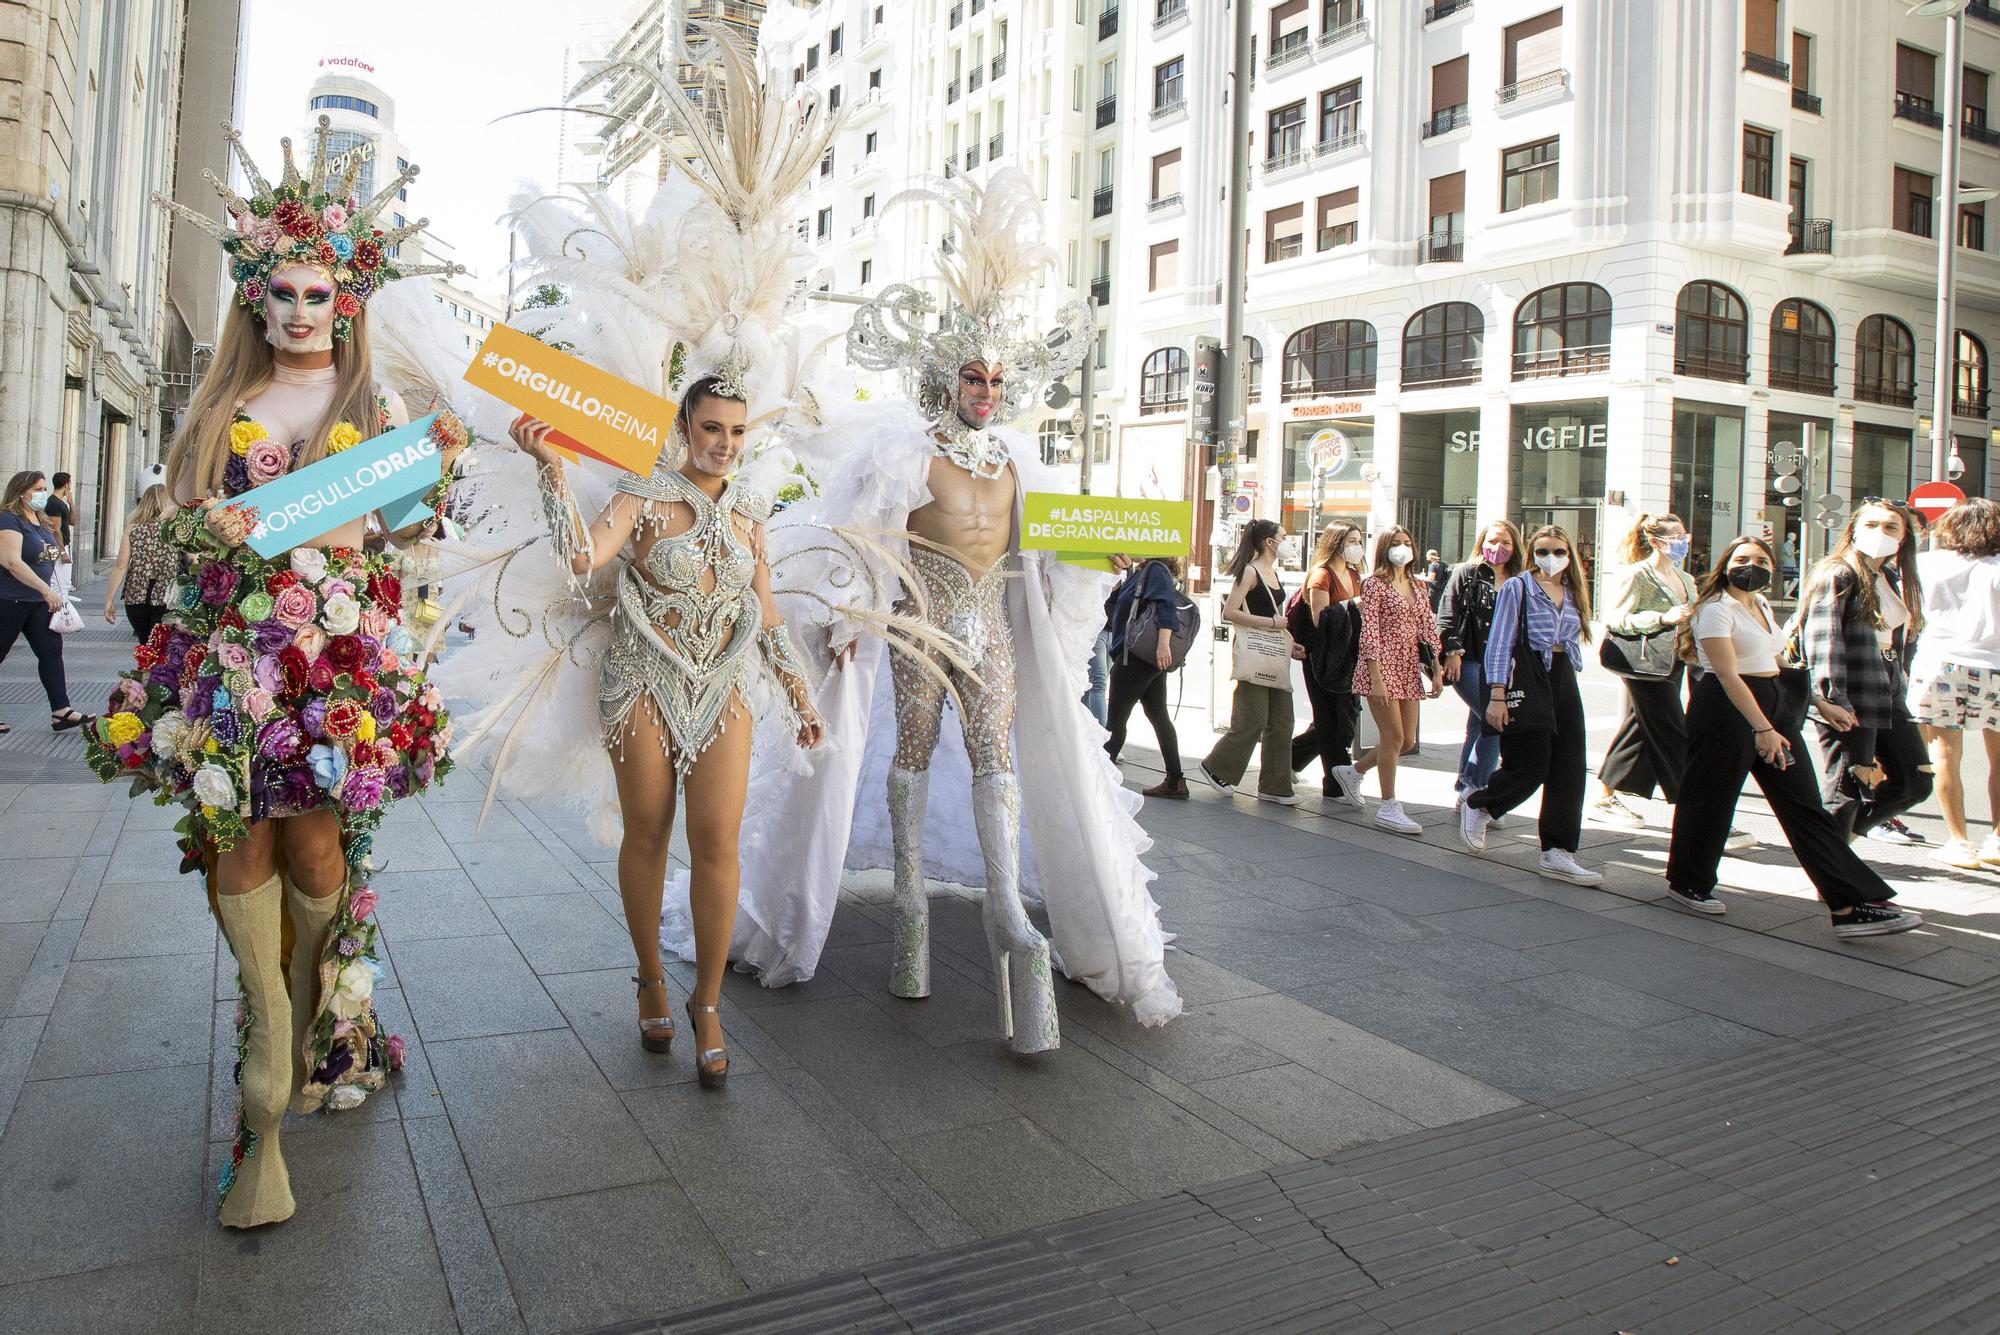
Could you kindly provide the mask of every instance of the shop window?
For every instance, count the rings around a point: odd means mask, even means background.
[[[1373,393],[1377,385],[1377,335],[1373,325],[1356,319],[1321,322],[1295,332],[1285,345],[1282,397],[1287,401],[1341,394]]]
[[[1915,401],[1915,341],[1910,329],[1900,321],[1878,313],[1865,318],[1856,331],[1855,397],[1864,401],[1906,407],[1913,406]]]
[[[1673,440],[1669,496],[1671,508],[1686,523],[1691,541],[1687,569],[1696,574],[1707,569],[1714,553],[1742,531],[1741,515],[1744,420],[1741,408],[1675,401],[1673,415]]]
[[[1956,333],[1956,348],[1954,382],[1954,413],[1984,419],[1988,413],[1988,356],[1985,344],[1974,335],[1959,329]]]
[[[1675,328],[1675,374],[1744,384],[1748,378],[1748,310],[1742,298],[1729,287],[1708,280],[1689,283],[1682,289],[1677,302]]]
[[[1483,318],[1477,307],[1464,302],[1446,302],[1422,309],[1406,324],[1403,334],[1402,384],[1406,387],[1468,384],[1480,379],[1483,346]]]
[[[1187,353],[1177,346],[1154,350],[1145,360],[1142,367],[1140,409],[1142,415],[1184,411],[1188,408],[1190,369]]]
[[[1771,362],[1767,381],[1772,388],[1828,395],[1834,394],[1835,328],[1831,316],[1819,305],[1800,299],[1788,299],[1775,306],[1771,320]]]
[[[1612,301],[1607,290],[1593,283],[1570,283],[1545,288],[1527,297],[1518,308],[1515,320],[1513,376],[1517,380],[1596,373],[1609,370]]]

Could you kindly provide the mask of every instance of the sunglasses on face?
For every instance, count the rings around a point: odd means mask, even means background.
[[[1566,556],[1570,553],[1565,549],[1550,549],[1537,547],[1533,554],[1538,558],[1547,557]]]

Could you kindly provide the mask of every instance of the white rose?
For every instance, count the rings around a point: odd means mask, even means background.
[[[329,1003],[331,1011],[338,1019],[349,1020],[359,1019],[367,1013],[375,982],[375,973],[367,960],[357,956],[349,961],[337,976],[333,993]]]
[[[293,572],[306,582],[316,584],[326,575],[326,557],[324,551],[310,547],[297,547],[291,551],[291,567]]]
[[[178,751],[180,735],[187,723],[186,717],[177,711],[169,711],[156,720],[151,730],[151,747],[154,754],[165,757],[173,757]]]
[[[236,801],[236,793],[230,774],[220,766],[212,763],[202,765],[194,774],[192,786],[196,796],[203,805],[215,808],[234,808]]]
[[[352,596],[337,594],[325,600],[321,621],[326,631],[335,635],[345,635],[354,633],[358,627],[360,616],[359,602]]]

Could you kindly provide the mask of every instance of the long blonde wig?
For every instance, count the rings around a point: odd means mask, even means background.
[[[274,362],[262,321],[247,307],[233,303],[227,312],[213,362],[194,393],[190,407],[170,447],[167,463],[168,486],[175,501],[209,497],[221,492],[224,468],[230,456],[229,433],[238,409],[270,385]],[[379,433],[379,418],[365,306],[352,320],[349,336],[334,341],[335,392],[298,454],[295,466],[302,467],[325,457],[327,436],[334,425],[344,421],[355,427],[364,441]]]

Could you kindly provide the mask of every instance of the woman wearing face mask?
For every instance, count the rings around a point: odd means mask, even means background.
[[[1969,834],[1961,766],[1968,738],[1977,739],[1987,761],[1988,822],[2000,827],[2000,502],[1971,497],[1950,508],[1932,527],[1934,546],[1916,558],[1923,585],[1924,634],[1918,639],[1906,702],[1930,735],[1938,799],[1949,838],[1934,856],[1944,865],[1965,870],[2000,869],[2000,828],[1991,829],[1976,847]]]
[[[1121,553],[1109,558],[1123,578],[1106,600],[1106,622],[1112,660],[1106,721],[1106,752],[1115,763],[1123,747],[1132,708],[1140,706],[1154,729],[1166,771],[1161,783],[1143,791],[1143,796],[1185,800],[1188,794],[1180,759],[1177,735],[1167,701],[1167,679],[1173,667],[1171,640],[1179,625],[1178,558],[1153,558],[1135,565]],[[1136,613],[1149,606],[1156,631],[1147,643],[1135,643],[1130,637]]]
[[[1602,875],[1577,862],[1586,774],[1585,718],[1576,674],[1591,617],[1588,593],[1588,573],[1566,531],[1550,524],[1529,537],[1530,569],[1502,585],[1497,595],[1483,665],[1488,695],[1486,721],[1500,737],[1501,765],[1485,787],[1467,794],[1460,812],[1461,840],[1475,852],[1484,850],[1488,826],[1540,788],[1540,874],[1586,886],[1601,884]],[[1546,676],[1523,689],[1548,690],[1547,700],[1529,702],[1547,713],[1552,728],[1515,727],[1507,703],[1508,690],[1519,678],[1524,654],[1538,657]]]
[[[1339,775],[1351,773],[1351,748],[1361,705],[1349,688],[1360,631],[1360,588],[1365,550],[1362,531],[1350,524],[1333,524],[1320,534],[1302,592],[1312,625],[1325,631],[1309,654],[1304,675],[1312,713],[1312,725],[1292,739],[1292,765],[1295,773],[1303,771],[1315,755],[1322,763],[1324,796],[1359,807],[1362,803],[1357,780],[1350,778],[1352,789],[1341,787]],[[1329,608],[1342,620],[1339,627],[1330,626],[1325,619]],[[1323,663],[1320,657],[1337,647],[1338,659]]]
[[[43,509],[52,493],[43,474],[28,470],[12,476],[0,501],[0,662],[4,660],[18,638],[25,637],[37,660],[38,674],[51,711],[51,728],[58,732],[76,728],[87,720],[68,705],[61,635],[51,628],[51,617],[65,605],[55,588],[56,568],[62,547],[59,539],[43,521]],[[11,730],[0,722],[0,734]]]
[[[1693,690],[1688,714],[1689,758],[1675,814],[1666,873],[1670,897],[1692,911],[1721,916],[1727,909],[1714,894],[1724,841],[1746,777],[1755,776],[1801,866],[1829,908],[1837,937],[1889,935],[1922,925],[1919,916],[1892,908],[1893,890],[1854,853],[1835,818],[1824,807],[1800,733],[1805,701],[1793,698],[1780,676],[1780,630],[1761,591],[1771,586],[1778,560],[1764,540],[1743,535],[1728,543],[1701,584],[1693,615],[1679,627],[1679,655],[1704,669]]]
[[[1658,788],[1670,804],[1676,800],[1686,753],[1686,721],[1682,703],[1683,669],[1677,658],[1664,678],[1622,677],[1624,696],[1621,723],[1598,768],[1599,795],[1589,809],[1593,819],[1630,831],[1644,828],[1645,818],[1618,799],[1620,791],[1649,799]],[[1641,514],[1624,540],[1625,563],[1613,576],[1604,618],[1607,634],[1622,637],[1665,635],[1659,644],[1671,643],[1672,629],[1688,618],[1695,596],[1695,583],[1681,568],[1691,547],[1687,530],[1678,516]]]
[[[1380,738],[1371,756],[1355,765],[1335,767],[1334,777],[1343,792],[1359,793],[1361,776],[1371,769],[1380,769],[1381,800],[1374,824],[1398,834],[1421,835],[1423,826],[1405,813],[1395,791],[1398,758],[1417,739],[1421,702],[1441,692],[1440,641],[1422,585],[1410,575],[1416,551],[1410,531],[1398,525],[1377,537],[1373,569],[1361,586],[1361,629],[1353,691],[1365,695]]]
[[[1825,764],[1822,798],[1847,836],[1864,835],[1929,797],[1932,785],[1924,740],[1906,704],[1908,650],[1922,629],[1922,597],[1917,575],[1915,533],[1898,506],[1877,501],[1863,504],[1851,516],[1829,556],[1815,567],[1804,585],[1799,647],[1813,689],[1817,734]]]
[[[1290,807],[1299,804],[1293,789],[1290,756],[1294,711],[1290,687],[1271,687],[1248,681],[1236,681],[1229,728],[1198,766],[1199,775],[1216,791],[1231,795],[1247,770],[1252,753],[1262,745],[1258,799]],[[1283,531],[1275,521],[1259,519],[1247,525],[1227,571],[1233,582],[1221,616],[1229,625],[1283,631],[1285,592],[1276,569]]]
[[[1522,571],[1526,559],[1518,529],[1504,518],[1491,523],[1483,530],[1476,555],[1453,570],[1437,609],[1436,625],[1443,652],[1443,680],[1452,686],[1468,708],[1465,739],[1461,749],[1454,791],[1461,805],[1466,794],[1484,787],[1500,764],[1499,737],[1488,732],[1484,724],[1487,699],[1483,661],[1498,588]]]

